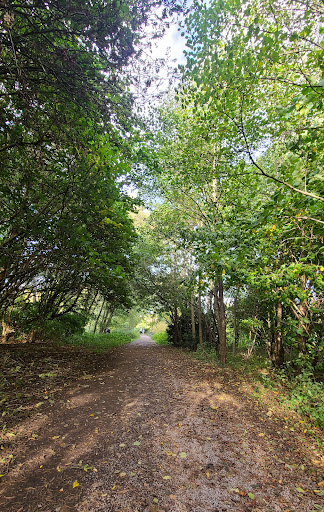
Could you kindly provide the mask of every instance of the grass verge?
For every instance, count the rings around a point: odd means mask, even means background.
[[[314,427],[320,429],[324,429],[324,383],[316,381],[311,371],[304,367],[297,374],[288,367],[281,370],[271,368],[265,357],[256,355],[250,358],[246,358],[244,353],[233,355],[229,352],[226,367],[220,364],[216,351],[206,349],[202,351],[198,351],[191,354],[195,359],[212,365],[235,371],[236,377],[246,388],[246,392],[251,394],[263,407],[268,409],[270,414],[276,414],[285,418],[291,416],[291,422],[296,421],[305,426],[304,430]],[[295,419],[291,415],[295,415]]]
[[[121,346],[130,342],[134,340],[138,336],[131,332],[118,331],[107,334],[101,334],[85,333],[81,335],[74,335],[63,341],[62,345],[70,345],[84,347],[89,349],[98,353],[103,352],[110,349]]]

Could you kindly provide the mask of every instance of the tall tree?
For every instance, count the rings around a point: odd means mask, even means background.
[[[133,235],[127,212],[132,209],[132,202],[121,193],[121,177],[127,173],[132,161],[132,134],[140,125],[133,115],[130,79],[127,67],[140,49],[144,26],[157,17],[157,6],[166,6],[161,18],[178,6],[173,2],[148,2],[123,0],[114,3],[51,0],[45,3],[31,0],[23,3],[14,0],[0,4],[1,25],[0,34],[1,125],[0,132],[1,175],[0,196],[0,306],[3,313],[19,299],[21,303],[28,302],[31,289],[42,295],[42,310],[50,307],[55,287],[57,291],[55,307],[50,314],[62,313],[80,294],[83,287],[96,286],[106,295],[110,288],[118,290],[120,280],[129,266],[130,242]],[[65,281],[67,288],[68,305],[59,291]]]

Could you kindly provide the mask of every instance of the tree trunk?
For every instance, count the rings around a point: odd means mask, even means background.
[[[234,296],[233,313],[233,355],[235,355],[236,349],[237,331],[237,297],[236,292]]]
[[[115,308],[114,306],[110,306],[112,307],[107,307],[107,308],[103,317],[100,328],[100,333],[104,333],[106,331],[110,324]]]
[[[90,303],[90,294],[89,297],[89,303],[87,299],[86,312],[89,314],[97,298],[99,292],[97,291],[94,296],[92,301]]]
[[[111,322],[115,309],[115,307],[112,307],[109,313],[108,317],[106,321],[105,328],[106,329],[108,328]]]
[[[174,335],[173,344],[176,346],[180,346],[181,344],[181,339],[179,331],[179,323],[178,310],[176,306],[174,309],[174,314],[173,318],[174,324]]]
[[[100,318],[103,310],[104,304],[105,301],[103,300],[99,313],[96,319],[94,330],[94,334],[96,333],[99,321]]]
[[[8,324],[5,321],[3,317],[1,324],[2,328],[2,342],[6,343],[10,334],[12,331],[12,330]]]
[[[269,361],[271,362],[273,361],[274,345],[274,334],[275,336],[274,328],[274,324],[272,318],[271,320],[270,312],[268,312],[268,317],[267,321],[268,329],[268,334],[266,346],[267,346],[267,353]]]
[[[306,343],[308,335],[307,331],[308,331],[307,325],[308,325],[305,321],[305,317],[307,320],[308,304],[306,297],[300,304],[298,310],[299,308],[299,322],[298,329],[299,331],[297,336],[298,344],[298,350],[300,354],[306,354]],[[304,274],[301,278],[301,284],[304,291],[306,290],[306,277]]]
[[[223,292],[223,281],[221,275],[219,283],[215,285],[214,292],[214,307],[215,315],[217,322],[219,338],[219,357],[222,364],[226,363],[227,349],[226,326],[226,320],[224,299]]]
[[[276,305],[276,327],[274,339],[273,356],[273,364],[277,367],[283,366],[284,358],[284,352],[282,340],[282,305],[279,300]]]
[[[193,347],[195,347],[196,343],[196,334],[195,317],[194,300],[194,296],[195,295],[191,294],[191,300],[190,304],[191,310],[191,323],[192,333]]]
[[[202,351],[204,347],[203,338],[202,324],[201,305],[201,297],[199,294],[198,303],[198,317],[199,335],[199,346]]]
[[[252,331],[250,331],[249,344],[247,355],[248,358],[250,358],[252,354],[254,348],[257,335],[257,332],[254,333],[254,337],[251,343],[252,335]]]
[[[100,330],[99,332],[101,333],[105,333],[104,332],[106,328],[107,319],[109,314],[109,309],[107,308],[103,316],[103,320],[101,321]]]
[[[13,307],[12,305],[8,318],[8,321],[6,321],[6,312],[3,313],[1,321],[2,333],[1,341],[5,343],[7,343],[10,337],[11,336],[12,336],[15,331],[11,325],[10,324],[10,318]]]

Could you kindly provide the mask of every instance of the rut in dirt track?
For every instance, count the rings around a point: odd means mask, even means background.
[[[16,467],[3,479],[0,501],[0,510],[11,512],[66,512],[70,511],[87,512],[238,512],[252,510],[256,512],[310,512],[320,504],[321,497],[315,496],[312,490],[316,485],[306,470],[312,466],[308,453],[304,452],[295,433],[284,431],[282,425],[256,409],[254,401],[243,395],[227,381],[225,374],[216,369],[207,369],[174,348],[156,346],[149,337],[141,336],[140,340],[114,351],[107,359],[107,368],[79,380],[61,395],[48,414],[39,414],[25,422],[17,436],[15,448]]]

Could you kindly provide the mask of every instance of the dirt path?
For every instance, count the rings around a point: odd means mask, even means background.
[[[17,430],[14,442],[7,436],[1,448],[12,450],[16,463],[3,478],[0,499],[0,510],[8,512],[66,512],[70,511],[87,512],[239,512],[244,511],[265,512],[318,512],[323,501],[318,484],[323,479],[314,450],[284,424],[256,408],[255,401],[243,395],[224,372],[201,365],[173,348],[156,346],[146,335],[138,340],[101,358],[106,368],[94,370],[65,388],[51,408],[25,419]]]

